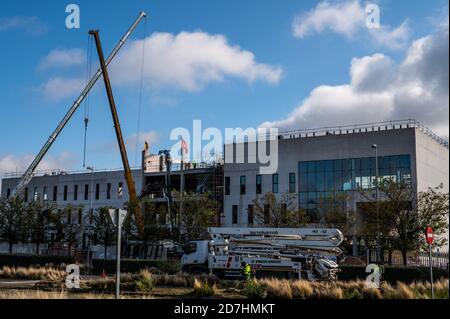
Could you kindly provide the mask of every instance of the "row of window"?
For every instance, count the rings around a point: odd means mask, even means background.
[[[79,185],[75,184],[73,187],[72,197],[73,201],[79,200]],[[85,201],[89,200],[90,187],[88,183],[84,185],[84,190],[82,194],[83,198]],[[46,201],[50,200],[49,191],[48,186],[44,186],[42,190],[42,200]],[[51,200],[57,202],[58,199],[58,186],[53,186]],[[106,183],[106,199],[111,199],[112,186],[111,183]],[[100,185],[98,182],[95,186],[94,199],[99,201],[100,197]],[[121,199],[123,195],[123,183],[119,181],[118,186],[117,198]],[[63,197],[63,201],[67,201],[69,192],[68,185],[64,185],[62,197]],[[33,189],[32,198],[35,201],[39,199],[39,189],[36,185]],[[24,194],[24,201],[28,203],[29,195],[29,189],[25,187]],[[8,187],[6,197],[9,198],[11,194],[11,189]]]
[[[295,193],[296,183],[296,173],[289,173],[289,193]],[[279,174],[272,174],[272,193],[279,193]],[[255,191],[256,194],[262,194],[262,175],[256,175],[256,179],[255,184],[256,184]],[[245,175],[241,175],[240,178],[240,194],[245,195],[247,190],[246,189],[246,183],[247,179]],[[225,180],[225,195],[231,195],[231,177],[226,175]]]
[[[247,206],[247,225],[251,226],[255,224],[254,206],[250,204],[250,205]],[[267,225],[270,224],[271,218],[270,210],[270,206],[266,204],[263,209],[263,216],[262,222]],[[233,205],[232,208],[232,224],[234,225],[238,224],[238,205]],[[283,212],[287,212],[287,204],[282,204],[281,207],[281,216],[283,216]]]

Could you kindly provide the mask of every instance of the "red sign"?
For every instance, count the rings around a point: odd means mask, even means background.
[[[425,233],[426,235],[426,239],[427,243],[431,245],[433,242],[434,236],[432,227],[428,226],[426,229]]]

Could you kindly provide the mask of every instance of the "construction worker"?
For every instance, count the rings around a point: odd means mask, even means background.
[[[244,261],[243,261],[241,265],[242,265],[241,273],[242,279],[246,281],[250,280],[253,273],[252,269],[250,265]]]

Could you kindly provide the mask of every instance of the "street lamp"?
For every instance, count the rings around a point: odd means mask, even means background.
[[[87,258],[88,270],[90,267],[90,243],[91,239],[90,237],[91,223],[93,212],[93,191],[94,185],[93,187],[94,181],[94,167],[92,166],[88,166],[86,169],[91,171],[91,188],[90,205],[88,217],[89,219],[89,226],[88,241]]]
[[[375,162],[376,188],[376,221],[377,233],[376,238],[377,244],[376,242],[377,247],[376,250],[377,262],[380,262],[381,260],[380,234],[379,215],[379,184],[378,186],[379,181],[378,160],[378,145],[373,143],[372,148],[375,149]]]

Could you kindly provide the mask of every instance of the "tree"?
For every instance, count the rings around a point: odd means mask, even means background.
[[[68,254],[70,257],[72,247],[77,244],[77,236],[81,233],[82,225],[80,215],[83,207],[69,204],[61,209],[59,209],[57,214],[52,218],[56,227],[57,233],[57,240],[61,241],[66,243],[68,247]]]
[[[365,223],[362,233],[373,237],[379,229],[382,242],[389,242],[392,248],[401,251],[404,265],[407,265],[407,253],[410,251],[417,251],[423,248],[425,244],[424,233],[426,227],[431,225],[436,235],[442,235],[448,228],[449,194],[444,192],[442,184],[433,188],[429,188],[427,191],[417,194],[406,184],[402,182],[397,182],[392,179],[388,178],[380,181],[378,186],[380,195],[380,200],[378,204],[378,210],[376,201],[373,201],[373,197],[366,192],[365,195],[370,201],[361,204],[362,212]],[[440,247],[446,243],[446,239],[441,237],[435,240],[434,247]]]
[[[332,228],[336,228],[340,230],[345,236],[349,236],[354,235],[355,231],[356,216],[355,211],[347,207],[347,203],[349,199],[348,193],[338,192],[332,197],[328,197],[322,198],[318,200],[318,210],[322,217],[322,224],[328,227]]]
[[[14,196],[4,200],[0,200],[0,239],[8,243],[9,247],[9,253],[12,254],[13,249],[13,245],[23,240],[25,236],[26,223],[24,223],[25,217],[25,206],[23,200],[18,196]]]
[[[150,199],[145,199],[141,202],[143,207],[142,211],[143,223],[143,233],[138,236],[143,242],[144,253],[143,258],[145,259],[147,256],[147,249],[149,242],[166,238],[170,238],[169,230],[166,224],[166,220],[167,212],[166,208],[162,206],[157,207],[156,203]]]
[[[297,197],[296,193],[283,193],[279,198],[273,193],[269,192],[264,195],[262,199],[257,198],[253,200],[255,218],[258,224],[263,224],[272,227],[301,227],[305,225],[309,222],[309,218],[303,209],[298,208]]]
[[[174,199],[177,199],[178,203],[173,205],[173,209],[179,219],[180,229],[179,231],[185,234],[187,239],[190,240],[201,239],[207,237],[206,233],[207,227],[215,226],[217,222],[217,214],[218,214],[216,201],[206,192],[201,194],[195,193],[185,193],[183,197],[183,209],[180,214],[180,194],[175,192]]]
[[[39,249],[41,244],[46,242],[48,238],[48,233],[50,229],[50,224],[57,208],[56,204],[52,202],[44,201],[32,201],[27,205],[26,210],[26,214],[25,218],[26,224],[26,231],[30,242],[36,245],[35,250],[37,256],[39,253]]]
[[[94,242],[100,243],[104,248],[104,259],[106,259],[107,251],[108,246],[115,244],[116,234],[116,228],[110,219],[109,210],[113,207],[102,207],[97,209],[93,215],[92,219],[93,223],[92,233]]]

